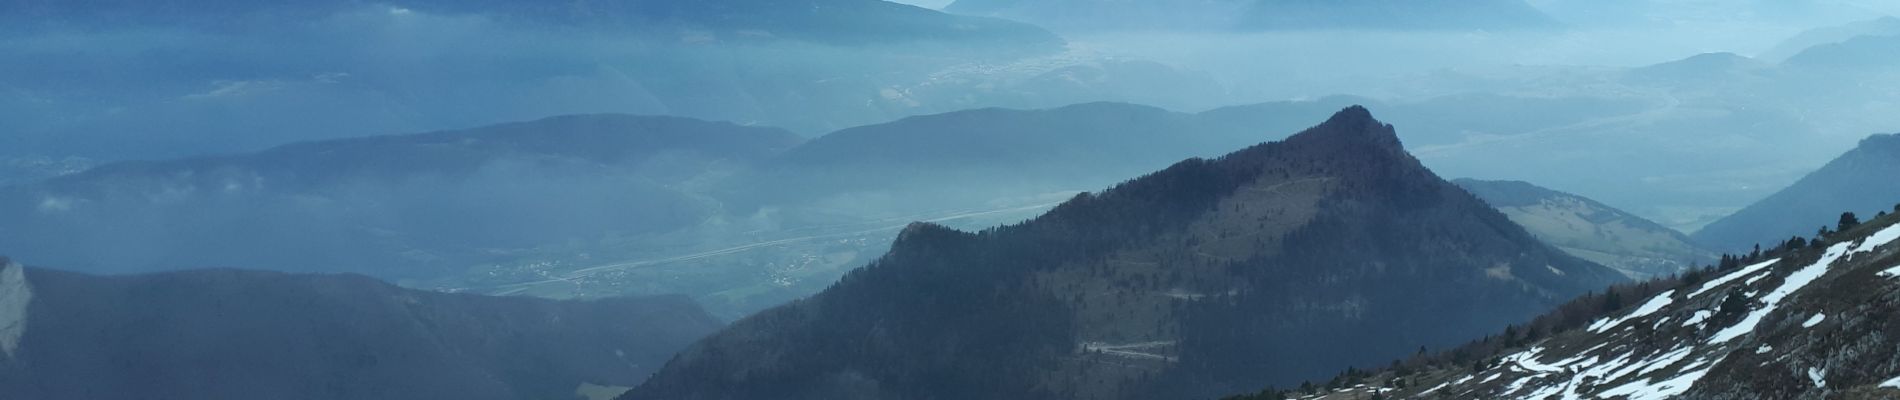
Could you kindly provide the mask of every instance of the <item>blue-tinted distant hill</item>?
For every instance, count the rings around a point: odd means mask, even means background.
[[[1795,236],[1810,237],[1823,227],[1834,229],[1834,224],[1841,212],[1856,212],[1864,220],[1879,212],[1900,212],[1900,186],[1895,178],[1900,176],[1900,135],[1886,134],[1867,137],[1856,147],[1785,188],[1733,214],[1709,224],[1691,236],[1724,252],[1746,249],[1758,244],[1766,247]]]
[[[1084,30],[1125,30],[1260,31],[1287,30],[1510,30],[1554,27],[1555,22],[1522,0],[1348,0],[1340,1],[1292,0],[1113,1],[1104,0],[959,0],[944,9],[949,12],[1000,17],[1031,22],[1059,29]]]
[[[1604,265],[1637,279],[1672,275],[1715,261],[1716,253],[1700,246],[1684,234],[1637,216],[1579,195],[1552,190],[1521,181],[1497,181],[1458,179],[1453,182],[1499,210],[1541,240],[1575,256]]]
[[[1811,29],[1800,33],[1759,54],[1757,58],[1774,61],[1784,60],[1810,48],[1817,46],[1844,42],[1862,36],[1900,35],[1900,18],[1889,16],[1881,18],[1836,26]]]
[[[198,27],[261,28],[269,24],[327,17],[356,12],[418,13],[451,16],[475,16],[522,24],[555,27],[613,28],[656,35],[708,34],[731,40],[791,39],[844,44],[915,41],[960,41],[975,40],[1043,47],[1061,42],[1054,35],[1030,25],[993,19],[951,15],[927,9],[879,0],[632,0],[601,1],[565,0],[545,1],[521,0],[400,0],[378,1],[347,0],[245,1],[215,0],[77,0],[10,0],[0,4],[0,19],[27,26],[70,27],[194,26]]]
[[[114,163],[43,182],[0,189],[0,242],[10,254],[87,272],[133,272],[216,266],[237,266],[288,271],[359,272],[387,279],[430,277],[467,266],[466,257],[489,254],[487,248],[512,248],[613,234],[632,235],[665,232],[697,224],[719,209],[702,195],[695,182],[743,168],[797,145],[802,139],[788,131],[670,117],[580,115],[462,130],[297,143],[259,152],[158,161]]]
[[[1788,58],[1783,64],[1792,66],[1815,69],[1887,70],[1900,63],[1900,33],[1890,35],[1864,35],[1836,43],[1823,44],[1808,48]]]
[[[1030,90],[1064,104],[1099,98],[1100,87],[1016,90],[1012,81],[1050,63],[1025,61],[1062,53],[1066,42],[1052,33],[1026,23],[959,15],[877,0],[620,0],[614,1],[440,0],[244,2],[216,0],[82,1],[0,0],[0,55],[0,75],[7,76],[0,105],[0,157],[28,159],[83,158],[105,162],[253,151],[289,143],[349,136],[439,130],[573,114],[612,113],[679,116],[783,127],[808,135],[906,116],[1004,103],[988,100]],[[1145,77],[1116,77],[1117,81],[1147,81]]]

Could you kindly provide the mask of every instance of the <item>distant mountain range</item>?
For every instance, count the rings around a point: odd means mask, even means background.
[[[232,266],[303,272],[358,272],[418,287],[557,297],[691,293],[727,319],[810,294],[887,248],[892,233],[911,220],[928,219],[970,228],[1020,221],[1079,190],[1103,186],[1189,157],[1213,155],[1292,131],[1345,105],[1343,98],[1318,101],[1273,103],[1188,114],[1126,104],[1098,103],[1047,110],[983,109],[914,118],[840,131],[808,142],[784,130],[666,117],[579,115],[453,131],[308,142],[258,152],[163,161],[113,163],[47,181],[0,189],[0,243],[12,254],[81,272],[130,272]]]
[[[1587,295],[1531,323],[1434,356],[1421,356],[1375,371],[1348,371],[1326,384],[1233,398],[1239,400],[1295,398],[1322,400],[1354,400],[1370,398],[1471,398],[1504,399],[1589,398],[1665,399],[1776,398],[1890,399],[1900,395],[1900,359],[1893,333],[1900,328],[1900,275],[1900,215],[1888,215],[1828,236],[1780,243],[1724,269],[1618,287],[1612,295]]]
[[[286,271],[363,272],[389,279],[430,278],[471,265],[470,257],[493,256],[486,249],[527,247],[566,240],[593,240],[609,234],[634,235],[669,232],[697,224],[717,212],[695,183],[736,170],[797,145],[802,139],[786,131],[667,117],[595,115],[563,117],[465,130],[292,144],[257,153],[155,162],[114,163],[32,185],[0,189],[0,239],[14,255],[82,271],[131,272],[214,266],[245,266]]]
[[[1460,179],[1452,182],[1469,191],[1545,242],[1576,256],[1613,268],[1637,280],[1674,274],[1716,261],[1717,254],[1700,246],[1686,235],[1637,216],[1581,196],[1543,188],[1522,181],[1491,181]]]
[[[1900,18],[1888,16],[1880,18],[1831,27],[1818,28],[1805,31],[1790,38],[1759,54],[1757,58],[1772,61],[1780,61],[1788,59],[1810,48],[1823,45],[1839,43],[1863,36],[1887,36],[1900,35]]]
[[[429,398],[500,399],[607,397],[638,383],[681,348],[721,325],[685,297],[619,298],[579,302],[516,297],[488,297],[403,289],[358,275],[306,275],[234,270],[207,270],[107,277],[25,267],[0,258],[0,397],[16,399],[180,399],[297,398],[406,399]]]
[[[1126,90],[1111,82],[1148,82],[1151,74],[1180,76],[1168,67],[1132,68],[1064,54],[1066,41],[1050,32],[1025,23],[947,13],[878,0],[638,0],[616,1],[441,0],[244,2],[223,0],[75,1],[0,1],[6,57],[0,67],[10,78],[0,102],[0,157],[83,157],[108,162],[252,151],[293,142],[383,133],[430,131],[572,114],[615,113],[669,115],[785,127],[808,135],[914,115],[1004,104],[1001,99],[1040,97],[1039,107],[1117,98],[1099,93]],[[1090,85],[1061,87],[1028,79],[1059,68],[1109,74]]]
[[[1119,103],[1089,103],[1044,110],[979,109],[908,118],[893,122],[846,129],[816,138],[791,150],[759,169],[759,175],[738,183],[781,195],[771,198],[783,202],[784,195],[829,196],[867,192],[897,197],[902,202],[942,202],[946,205],[978,203],[999,197],[1098,187],[1166,166],[1185,157],[1211,156],[1301,128],[1300,122],[1322,117],[1347,104],[1348,99],[1336,98],[1313,101],[1280,102],[1217,109],[1191,115],[1147,106]]]
[[[948,12],[1009,18],[1067,30],[1174,30],[1207,31],[1324,30],[1482,30],[1540,28],[1555,26],[1553,20],[1522,0],[1445,1],[1359,0],[1334,1],[1289,0],[1114,1],[1105,0],[958,0],[944,8]]]
[[[1729,216],[1708,225],[1692,235],[1698,241],[1732,251],[1747,249],[1758,244],[1765,246],[1795,236],[1813,235],[1819,228],[1831,228],[1842,211],[1854,212],[1865,218],[1879,212],[1900,211],[1900,185],[1891,184],[1894,176],[1900,176],[1900,134],[1873,135],[1863,140],[1858,146],[1787,187]]]
[[[201,27],[250,28],[275,22],[330,18],[340,14],[367,12],[481,17],[511,23],[620,29],[628,32],[677,37],[708,35],[710,40],[749,41],[789,39],[842,44],[881,42],[933,41],[953,42],[973,40],[1047,45],[1061,42],[1054,35],[1030,25],[985,18],[951,15],[927,9],[878,0],[708,0],[694,1],[650,0],[598,1],[564,0],[550,1],[504,0],[453,1],[443,0],[305,0],[266,3],[220,0],[177,0],[143,1],[105,0],[73,1],[20,0],[0,4],[4,19],[29,26],[36,24],[108,27],[193,25]]]
[[[1809,68],[1874,70],[1885,72],[1887,67],[1900,63],[1900,43],[1900,33],[1867,35],[1858,36],[1838,42],[1817,45],[1806,49],[1788,58],[1785,63]]]
[[[1438,30],[1515,30],[1553,28],[1559,25],[1544,13],[1523,0],[1361,0],[1339,1],[1311,0],[1258,0],[1241,23],[1241,28],[1259,30],[1294,29]]]
[[[1365,108],[1351,107],[1300,134],[1212,159],[1191,159],[1098,193],[1084,193],[1029,222],[969,233],[921,222],[902,230],[889,253],[813,297],[756,314],[695,345],[623,399],[1134,398],[1206,398],[1268,383],[1281,384],[1413,352],[1420,346],[1445,346],[1535,315],[1559,301],[1624,279],[1619,273],[1550,248],[1467,192],[1437,177],[1404,152],[1391,126],[1376,121]]]

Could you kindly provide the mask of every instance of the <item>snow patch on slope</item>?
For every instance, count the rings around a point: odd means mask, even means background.
[[[1803,328],[1811,328],[1819,324],[1825,320],[1826,315],[1822,313],[1816,313],[1806,321],[1802,324]]]
[[[1780,259],[1776,258],[1741,268],[1732,273],[1708,281],[1698,290],[1689,294],[1689,297],[1695,297],[1704,293],[1712,289],[1734,280],[1752,275],[1780,261]]]
[[[1832,263],[1849,253],[1853,246],[1847,242],[1832,245],[1817,262],[1792,273],[1785,278],[1781,286],[1762,297],[1763,306],[1753,311],[1742,321],[1718,332],[1708,340],[1707,344],[1720,344],[1754,331],[1764,317],[1773,312],[1783,299],[1821,277]]]
[[[20,338],[25,334],[28,305],[32,297],[32,291],[24,276],[24,267],[18,264],[9,263],[0,266],[0,352],[10,359],[17,349]]]
[[[1682,326],[1687,327],[1701,323],[1713,316],[1713,312],[1706,310],[1698,310],[1689,318],[1685,320]]]
[[[1673,302],[1672,296],[1676,291],[1670,290],[1657,295],[1636,310],[1625,316],[1618,318],[1600,320],[1589,327],[1589,331],[1600,333],[1610,328],[1613,328],[1625,322],[1635,319],[1640,318],[1661,310]]]
[[[1877,247],[1900,239],[1900,224],[1896,224],[1885,228],[1869,236],[1856,248],[1855,253],[1870,251]]]
[[[1612,397],[1625,396],[1630,400],[1659,400],[1668,399],[1683,394],[1693,386],[1695,382],[1708,373],[1707,369],[1683,373],[1669,379],[1660,381],[1652,380],[1639,380],[1602,392],[1601,397]]]

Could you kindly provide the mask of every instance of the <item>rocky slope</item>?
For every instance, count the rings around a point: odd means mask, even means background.
[[[1525,340],[1521,329],[1453,352],[1432,365],[1393,364],[1399,368],[1356,374],[1360,383],[1341,382],[1337,389],[1287,392],[1285,397],[1330,399],[1403,398],[1431,399],[1472,398],[1517,399],[1576,398],[1657,399],[1716,399],[1801,398],[1875,399],[1900,397],[1900,320],[1893,318],[1900,304],[1900,216],[1885,216],[1860,226],[1814,240],[1792,240],[1729,270],[1678,280],[1653,281],[1643,289],[1656,294],[1618,303],[1626,307],[1535,340]],[[1474,349],[1501,342],[1520,342],[1496,351],[1478,352]]]

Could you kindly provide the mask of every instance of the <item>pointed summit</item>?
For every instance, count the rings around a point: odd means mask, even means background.
[[[1362,105],[1355,104],[1347,107],[1336,113],[1324,123],[1328,124],[1358,122],[1377,122],[1368,109]]]
[[[1376,119],[1368,109],[1359,105],[1353,105],[1336,113],[1323,123],[1308,129],[1287,139],[1287,143],[1312,142],[1322,142],[1346,145],[1368,145],[1396,152],[1403,152],[1403,146],[1397,136],[1395,128]]]
[[[1860,141],[1856,149],[1863,151],[1878,152],[1900,155],[1900,133],[1895,134],[1880,134],[1872,135]]]

